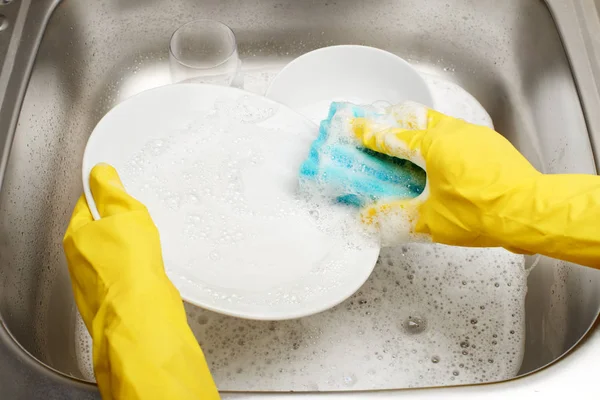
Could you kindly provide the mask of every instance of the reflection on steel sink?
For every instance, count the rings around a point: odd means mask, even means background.
[[[460,84],[482,103],[494,120],[495,125],[537,168],[550,173],[573,172],[596,173],[592,142],[600,132],[599,118],[584,111],[598,108],[597,64],[595,50],[577,26],[596,28],[599,20],[592,1],[583,6],[577,1],[530,1],[406,0],[364,1],[224,0],[161,2],[149,0],[16,1],[0,8],[11,24],[0,35],[0,55],[7,57],[0,78],[5,97],[0,105],[3,186],[0,195],[1,238],[0,265],[0,312],[4,325],[0,337],[0,354],[6,362],[0,366],[0,387],[9,389],[9,397],[80,398],[96,396],[93,384],[85,381],[86,374],[78,347],[77,317],[60,242],[74,202],[81,192],[80,163],[87,137],[103,114],[119,101],[143,90],[168,83],[168,42],[171,33],[183,23],[195,18],[214,18],[229,24],[237,34],[247,89],[261,92],[272,74],[296,56],[321,46],[349,43],[370,45],[391,51],[413,62],[420,70]],[[595,271],[544,258],[528,277],[524,355],[519,374],[527,374],[556,361],[585,335],[597,316],[600,304],[600,275]],[[244,330],[280,330],[280,347],[280,358],[311,338],[306,320],[278,324],[238,322],[239,335],[226,336],[244,342]],[[189,316],[201,343],[205,325],[214,315],[187,306]],[[241,391],[270,389],[259,385],[232,384],[234,377],[218,374],[221,386]],[[395,391],[353,393],[362,398],[395,396]],[[217,360],[214,351],[227,351],[213,343],[206,347],[208,360]],[[286,387],[284,382],[278,390],[318,390],[323,386]],[[245,357],[261,357],[248,352]],[[342,379],[355,380],[356,374]],[[289,368],[300,368],[299,361]]]

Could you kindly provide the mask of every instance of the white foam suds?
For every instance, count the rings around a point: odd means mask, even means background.
[[[423,244],[411,244],[383,250],[373,274],[356,294],[335,308],[306,318],[279,322],[251,321],[224,316],[186,304],[189,322],[204,351],[217,384],[221,390],[299,391],[312,390],[349,390],[418,387],[495,381],[515,377],[523,358],[525,328],[524,304],[527,274],[524,268],[524,257],[499,249],[472,249]],[[432,77],[425,77],[432,88],[437,110],[480,124],[491,125],[491,120],[479,103],[457,85]],[[214,226],[210,234],[237,238],[239,230],[218,223],[221,217],[216,212],[213,217],[199,215],[200,220],[191,225],[194,234],[202,235],[204,225]],[[82,353],[92,350],[84,329],[77,329],[78,358],[84,371],[91,372],[91,356],[85,357]],[[188,202],[205,201],[206,193],[198,191],[168,200],[181,207]],[[206,255],[207,260],[220,258],[226,255],[219,251]],[[237,155],[232,155],[230,172],[236,169]],[[246,159],[260,162],[260,154],[256,153]],[[199,168],[208,175],[211,169]],[[231,181],[234,190],[238,181]]]
[[[191,122],[181,131],[170,132],[161,139],[149,141],[120,172],[128,192],[145,203],[160,232],[167,273],[184,297],[213,309],[224,309],[237,314],[270,315],[263,308],[286,315],[285,309],[293,310],[291,314],[301,313],[303,308],[322,309],[327,292],[336,293],[362,273],[362,280],[349,286],[358,287],[368,276],[377,256],[378,243],[366,240],[353,209],[341,207],[330,200],[311,198],[309,202],[298,196],[298,171],[317,129],[299,116],[294,123],[304,122],[303,126],[289,127],[287,119],[276,124],[275,119],[287,118],[273,104],[252,96],[242,96],[238,99],[219,99],[212,109],[198,111]],[[370,261],[365,261],[363,250],[370,252]],[[349,293],[336,299],[342,301]]]
[[[526,291],[526,283],[522,266],[523,258],[498,249],[458,249],[437,245],[413,244],[382,251],[379,263],[369,281],[351,298],[332,310],[302,319],[279,322],[246,321],[217,314],[188,306],[188,319],[205,352],[217,383],[222,390],[349,390],[418,387],[481,382],[511,378],[517,373],[522,359],[524,327],[523,303]]]
[[[75,348],[77,361],[83,377],[88,380],[93,382],[95,381],[94,370],[93,371],[92,342],[91,337],[87,330],[87,329],[80,314],[77,311],[76,315],[75,328]]]

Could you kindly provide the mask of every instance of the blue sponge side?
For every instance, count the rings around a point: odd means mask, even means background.
[[[381,199],[399,199],[416,197],[424,190],[426,178],[425,172],[419,167],[408,161],[380,154],[360,146],[349,131],[350,119],[358,117],[377,117],[372,110],[347,103],[331,103],[328,118],[320,124],[319,134],[312,144],[307,158],[300,168],[300,183],[315,185],[325,193],[345,204],[360,207]]]

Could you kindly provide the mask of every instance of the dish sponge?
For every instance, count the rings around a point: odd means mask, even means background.
[[[335,102],[330,105],[328,117],[321,122],[318,137],[311,145],[308,157],[301,166],[299,174],[301,188],[311,193],[320,193],[326,197],[335,199],[341,203],[361,207],[383,199],[415,198],[425,189],[426,175],[424,170],[409,161],[376,153],[361,146],[351,130],[351,120],[358,117],[370,119],[384,129],[398,126],[393,116],[384,109],[374,106],[360,106],[349,103]]]

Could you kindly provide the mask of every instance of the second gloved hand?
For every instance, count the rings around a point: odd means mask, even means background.
[[[64,248],[67,259],[76,303],[93,341],[93,358],[95,377],[103,399],[196,399],[217,400],[219,396],[202,352],[188,325],[181,297],[166,275],[163,264],[159,234],[145,206],[127,194],[114,168],[107,165],[98,165],[91,171],[90,187],[101,218],[95,222],[83,195],[79,200],[64,238]]]
[[[384,199],[364,208],[361,215],[364,222],[380,232],[383,243],[388,245],[415,240],[426,240],[451,245],[477,247],[503,247],[518,253],[537,253],[593,267],[600,268],[600,238],[596,231],[600,218],[600,177],[593,175],[545,175],[536,170],[506,138],[489,128],[472,124],[445,115],[414,103],[407,103],[389,108],[400,127],[383,130],[367,118],[355,118],[352,123],[355,136],[364,147],[386,155],[409,160],[426,170],[427,178],[425,190],[415,199]]]

